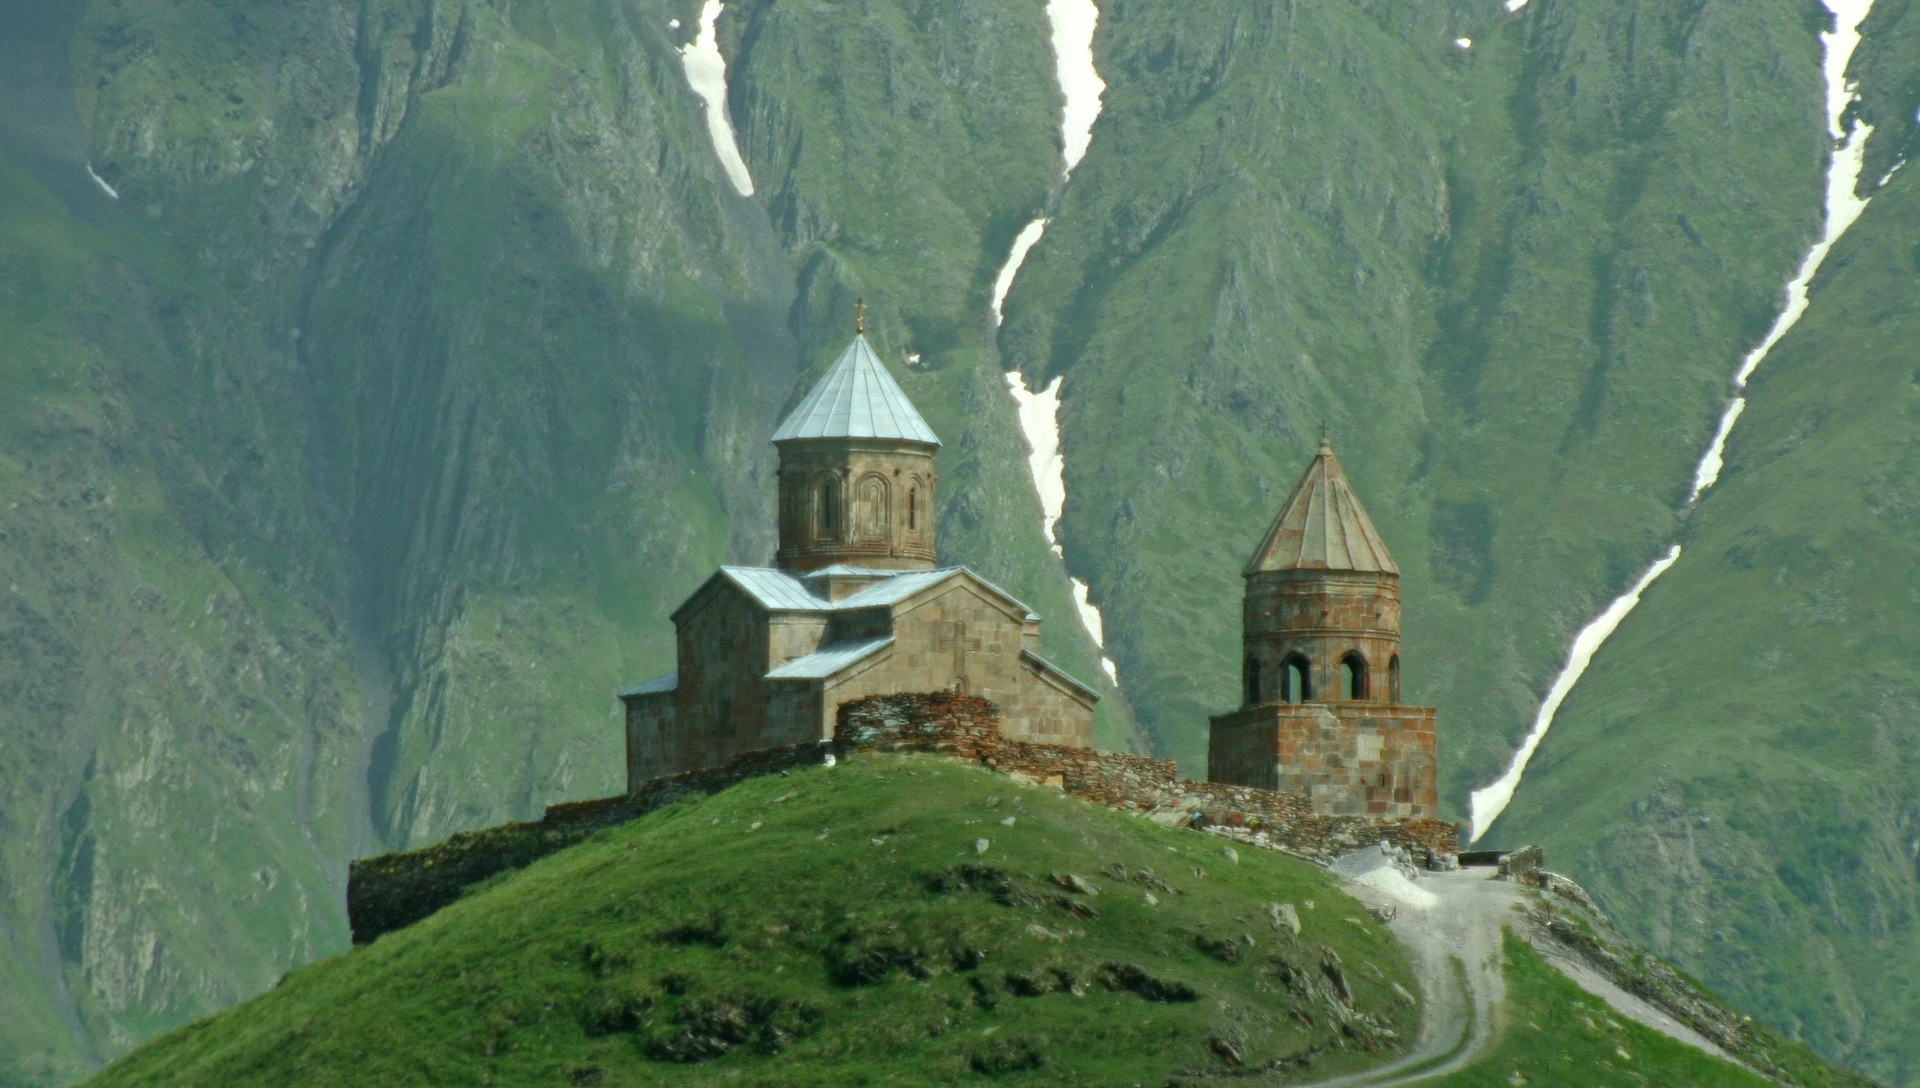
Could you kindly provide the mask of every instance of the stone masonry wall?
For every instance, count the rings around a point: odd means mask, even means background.
[[[1179,779],[1173,760],[1075,747],[1000,738],[997,711],[984,700],[941,694],[880,696],[841,706],[835,746],[844,750],[925,751],[977,759],[995,770],[1061,788],[1064,792],[1108,807],[1145,814],[1169,825],[1240,827],[1287,851],[1317,859],[1327,859],[1383,840],[1413,851],[1457,852],[1457,826],[1432,818],[1387,818],[1357,814],[1322,814],[1306,793]]]
[[[1217,827],[1308,858],[1326,860],[1382,840],[1413,851],[1457,852],[1457,827],[1439,820],[1315,815],[1305,794],[1179,779],[1173,760],[1089,748],[1001,738],[999,708],[979,697],[937,692],[875,696],[844,704],[838,708],[834,742],[836,751],[929,752],[981,763],[996,771],[1057,788],[1093,803],[1138,814],[1170,826]],[[348,914],[356,945],[419,921],[458,899],[472,885],[507,870],[523,867],[608,828],[685,798],[716,792],[736,783],[821,760],[821,743],[811,741],[742,754],[726,765],[653,779],[622,796],[550,806],[541,820],[460,834],[432,847],[353,861],[349,871]]]
[[[1309,795],[1315,814],[1410,818],[1431,817],[1438,806],[1435,713],[1432,708],[1376,703],[1265,704],[1212,718],[1209,749],[1209,779]]]
[[[682,799],[713,793],[744,780],[819,761],[822,755],[818,741],[745,754],[725,766],[657,778],[631,793],[608,798],[550,806],[540,821],[505,825],[457,835],[432,847],[353,861],[350,865],[347,904],[354,944],[360,944],[420,920],[458,899],[470,886],[506,870],[520,868],[581,841],[600,829],[615,826]]]

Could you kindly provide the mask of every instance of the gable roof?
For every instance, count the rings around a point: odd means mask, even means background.
[[[861,334],[855,339],[774,432],[771,442],[825,438],[876,438],[905,440],[939,446],[937,437]]]
[[[1243,573],[1249,575],[1262,572],[1299,569],[1399,573],[1371,521],[1353,493],[1326,439],[1321,440],[1318,452],[1266,534]]]
[[[894,643],[892,635],[880,638],[840,642],[827,645],[812,653],[789,661],[768,672],[764,678],[771,680],[788,679],[812,680],[829,678],[846,668],[862,661]]]
[[[669,693],[677,691],[678,683],[678,674],[676,669],[652,680],[622,692],[619,697],[623,699],[638,696]]]

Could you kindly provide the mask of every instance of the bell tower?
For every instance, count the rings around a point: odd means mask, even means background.
[[[1315,456],[1244,569],[1241,709],[1210,719],[1208,779],[1219,782],[1306,793],[1316,814],[1398,818],[1433,817],[1438,809],[1435,710],[1401,703],[1399,572],[1323,437]]]
[[[1243,703],[1362,702],[1399,703],[1400,575],[1372,523],[1352,491],[1328,443],[1323,438],[1316,455],[1244,569],[1243,638]]]
[[[935,562],[934,509],[934,455],[941,443],[869,345],[858,325],[854,340],[771,436],[779,454],[779,545],[776,560],[780,569],[801,574],[837,565],[884,570],[932,569]]]

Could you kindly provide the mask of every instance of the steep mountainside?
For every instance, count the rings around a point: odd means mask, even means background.
[[[1062,187],[1059,95],[1041,0],[735,0],[718,20],[733,126],[756,192],[743,200],[726,179],[678,51],[697,33],[698,0],[17,0],[0,6],[0,983],[0,1083],[61,1083],[153,1034],[261,991],[286,969],[344,948],[344,862],[616,788],[619,688],[671,665],[669,610],[720,561],[764,562],[771,549],[770,432],[781,410],[845,341],[853,299],[869,301],[869,335],[941,437],[941,546],[1047,615],[1047,654],[1090,681],[1101,675],[1067,593],[1067,569],[1091,584],[1125,688],[1103,701],[1099,743],[1150,746],[1196,766],[1207,714],[1235,701],[1240,566],[1325,425],[1405,575],[1407,694],[1440,707],[1447,805],[1498,771],[1579,627],[1678,535],[1689,550],[1577,690],[1499,835],[1543,838],[1632,930],[1772,1021],[1892,1079],[1916,1079],[1914,742],[1913,495],[1909,312],[1916,294],[1910,174],[1896,174],[1831,261],[1810,315],[1757,380],[1720,489],[1690,516],[1683,501],[1739,357],[1761,335],[1820,220],[1822,7],[1811,0],[1366,0],[1106,0],[1093,45],[1107,90],[1088,156]],[[1878,0],[1858,58],[1874,181],[1912,147],[1919,98],[1910,0]],[[1000,365],[1063,381],[1064,563],[1049,555]],[[992,332],[988,290],[1017,230],[1051,215]]]
[[[1573,695],[1495,835],[1540,839],[1630,927],[1718,989],[1889,1084],[1920,1084],[1913,1028],[1920,1017],[1920,684],[1920,374],[1920,179],[1904,169],[1875,186],[1920,143],[1913,110],[1920,91],[1920,13],[1901,3],[1876,6],[1855,72],[1863,83],[1863,117],[1875,126],[1863,191],[1872,201],[1815,281],[1811,307],[1755,379],[1748,407],[1729,445],[1726,471],[1685,527],[1683,555],[1616,634]]]
[[[948,558],[972,563],[1050,616],[1048,654],[1091,679],[1096,661],[1041,537],[1015,425],[964,315],[983,308],[991,255],[1057,178],[1056,97],[1039,11],[1023,4],[885,5],[799,21],[766,3],[727,16],[761,51],[736,65],[765,125],[743,125],[769,206],[738,200],[721,175],[675,48],[692,34],[695,4],[372,1],[265,8],[240,2],[7,4],[0,30],[10,60],[0,121],[0,647],[1,1080],[62,1081],[156,1031],[254,994],[288,967],[345,947],[342,888],[347,858],[537,811],[543,803],[616,789],[620,746],[614,692],[671,664],[669,610],[720,561],[764,561],[772,548],[766,440],[781,407],[844,339],[855,295],[873,298],[876,337],[897,364],[911,345],[923,365],[902,377],[948,443],[940,518]],[[847,162],[868,177],[933,159],[933,141],[950,153],[942,175],[846,191]],[[1129,725],[1117,699],[1102,722],[1105,742],[1123,746]],[[824,79],[811,55],[846,50]]]

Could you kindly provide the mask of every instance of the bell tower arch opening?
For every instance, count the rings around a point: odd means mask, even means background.
[[[1280,675],[1281,689],[1279,701],[1285,703],[1302,703],[1310,701],[1313,697],[1312,670],[1310,661],[1304,654],[1293,653],[1284,661]]]
[[[1368,668],[1364,657],[1357,651],[1349,651],[1340,661],[1340,698],[1345,701],[1364,701],[1370,699]]]

